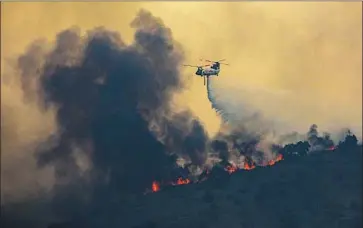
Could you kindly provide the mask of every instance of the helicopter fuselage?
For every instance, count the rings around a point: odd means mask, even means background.
[[[201,77],[206,76],[218,76],[218,75],[220,71],[220,69],[204,68],[206,69],[199,68],[198,69],[195,74],[201,76]]]
[[[217,61],[205,60],[208,62],[214,63],[212,64],[202,66],[188,65],[183,65],[186,66],[193,67],[197,67],[197,71],[194,74],[204,78],[204,85],[206,84],[206,80],[208,84],[208,80],[211,75],[212,76],[218,76],[220,72],[220,66],[221,64],[230,65],[225,63],[221,63],[219,62],[226,60],[224,59]],[[207,68],[202,68],[207,66],[211,66]]]

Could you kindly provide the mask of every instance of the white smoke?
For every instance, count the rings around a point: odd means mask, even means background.
[[[213,79],[210,79],[208,76],[207,78],[207,87],[206,85],[207,91],[207,95],[209,100],[211,104],[211,108],[215,110],[220,116],[224,122],[225,123],[227,123],[229,118],[228,119],[228,114],[221,105],[217,102],[217,99],[215,91],[213,89],[212,82],[213,84]]]

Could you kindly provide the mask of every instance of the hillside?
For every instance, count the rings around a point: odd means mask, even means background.
[[[232,175],[224,175],[199,184],[172,187],[143,197],[133,197],[126,200],[118,200],[114,199],[109,202],[105,202],[95,210],[91,209],[86,219],[78,219],[74,222],[59,224],[54,224],[48,227],[103,227],[142,228],[238,228],[297,228],[301,227],[318,228],[362,228],[362,147],[358,149],[346,151],[327,151],[296,159],[284,160],[271,167],[258,168],[254,170],[237,172]]]

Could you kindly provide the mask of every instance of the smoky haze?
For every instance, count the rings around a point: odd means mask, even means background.
[[[232,103],[240,103],[252,106],[254,110],[260,111],[273,120],[283,120],[282,130],[303,133],[314,122],[324,131],[334,131],[343,127],[351,127],[361,139],[362,55],[362,14],[359,2],[185,2],[91,3],[5,3],[2,8],[3,23],[2,28],[2,60],[22,53],[28,42],[42,37],[52,40],[58,32],[74,25],[86,30],[100,25],[122,33],[123,39],[128,43],[133,40],[133,29],[128,26],[139,7],[146,7],[149,11],[162,18],[165,23],[173,29],[173,35],[176,40],[182,41],[185,53],[186,63],[195,65],[199,62],[199,58],[218,59],[226,58],[230,66],[223,66],[220,76],[215,84],[216,91],[228,98],[233,97]],[[201,120],[209,134],[215,134],[219,131],[220,119],[210,107],[201,78],[193,77],[194,70],[186,67],[183,71],[184,78],[188,78],[190,86],[174,101],[179,106],[188,106]],[[207,17],[200,14],[201,9],[214,17]],[[241,109],[233,109],[234,113]]]
[[[298,131],[303,134],[311,123],[316,123],[322,131],[335,131],[343,127],[351,127],[361,137],[362,122],[361,118],[362,114],[362,12],[360,3],[348,2],[243,2],[224,3],[219,2],[200,3],[161,3],[157,5],[150,4],[150,9],[163,17],[164,21],[172,26],[175,37],[183,41],[187,55],[189,64],[198,63],[200,58],[216,60],[226,58],[230,66],[222,65],[220,77],[212,79],[215,91],[228,106],[229,111],[243,115],[246,111],[245,106],[251,111],[258,112],[277,124],[281,131]],[[206,121],[210,119],[207,125],[210,132],[213,125],[212,114],[208,114],[210,107],[207,103],[201,78],[195,77],[191,91],[187,93],[189,105]],[[213,16],[207,17],[199,15],[201,9]],[[174,17],[176,11],[184,17],[182,21]],[[192,69],[184,69],[187,74],[194,73]],[[187,28],[182,26],[188,24]]]
[[[201,57],[213,59],[227,58],[231,66],[222,68],[221,78],[214,79],[214,88],[220,99],[242,104],[253,113],[258,112],[271,119],[288,120],[289,126],[281,125],[286,131],[306,132],[311,123],[339,128],[361,126],[361,47],[361,22],[354,21],[362,15],[353,3],[324,3],[313,5],[279,3],[275,6],[258,3],[207,3],[97,3],[89,6],[83,3],[34,3],[30,4],[5,3],[2,9],[3,28],[2,57],[2,115],[1,119],[2,129],[2,203],[16,202],[53,193],[52,203],[58,215],[73,215],[82,210],[78,206],[89,203],[89,199],[99,202],[104,197],[112,197],[122,192],[142,192],[155,180],[172,179],[177,171],[175,154],[197,165],[205,164],[207,158],[208,138],[220,139],[211,146],[225,159],[232,156],[227,152],[232,135],[220,135],[220,119],[211,108],[202,80],[192,75],[194,71],[179,69],[183,62],[193,63]],[[247,134],[236,128],[237,137],[254,142],[261,135],[254,130],[261,128],[260,121]],[[213,14],[213,20],[198,14],[202,6]],[[141,4],[163,20],[157,18],[143,10],[133,19]],[[243,111],[238,107],[228,111],[238,114]],[[234,23],[236,17],[241,17],[242,24]],[[203,28],[208,35],[198,35]],[[308,52],[316,49],[318,55]],[[319,67],[315,67],[318,59]]]

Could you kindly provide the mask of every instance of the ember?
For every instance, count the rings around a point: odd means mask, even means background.
[[[255,166],[253,160],[249,157],[245,157],[245,159],[243,169],[246,170],[251,170],[257,167]]]
[[[254,164],[250,164],[247,162],[245,162],[244,165],[243,169],[246,170],[251,170],[255,168],[256,166]]]
[[[160,190],[160,186],[158,182],[154,181],[153,180],[152,187],[152,192],[156,192]]]
[[[233,165],[228,165],[225,167],[225,171],[226,171],[230,174],[231,174],[239,169],[235,166]]]
[[[179,177],[176,182],[173,182],[172,185],[180,185],[189,184],[190,182],[190,180],[188,179],[184,179],[181,177]]]
[[[271,166],[282,160],[283,160],[283,156],[280,154],[274,159],[269,161],[268,164],[270,166]]]

